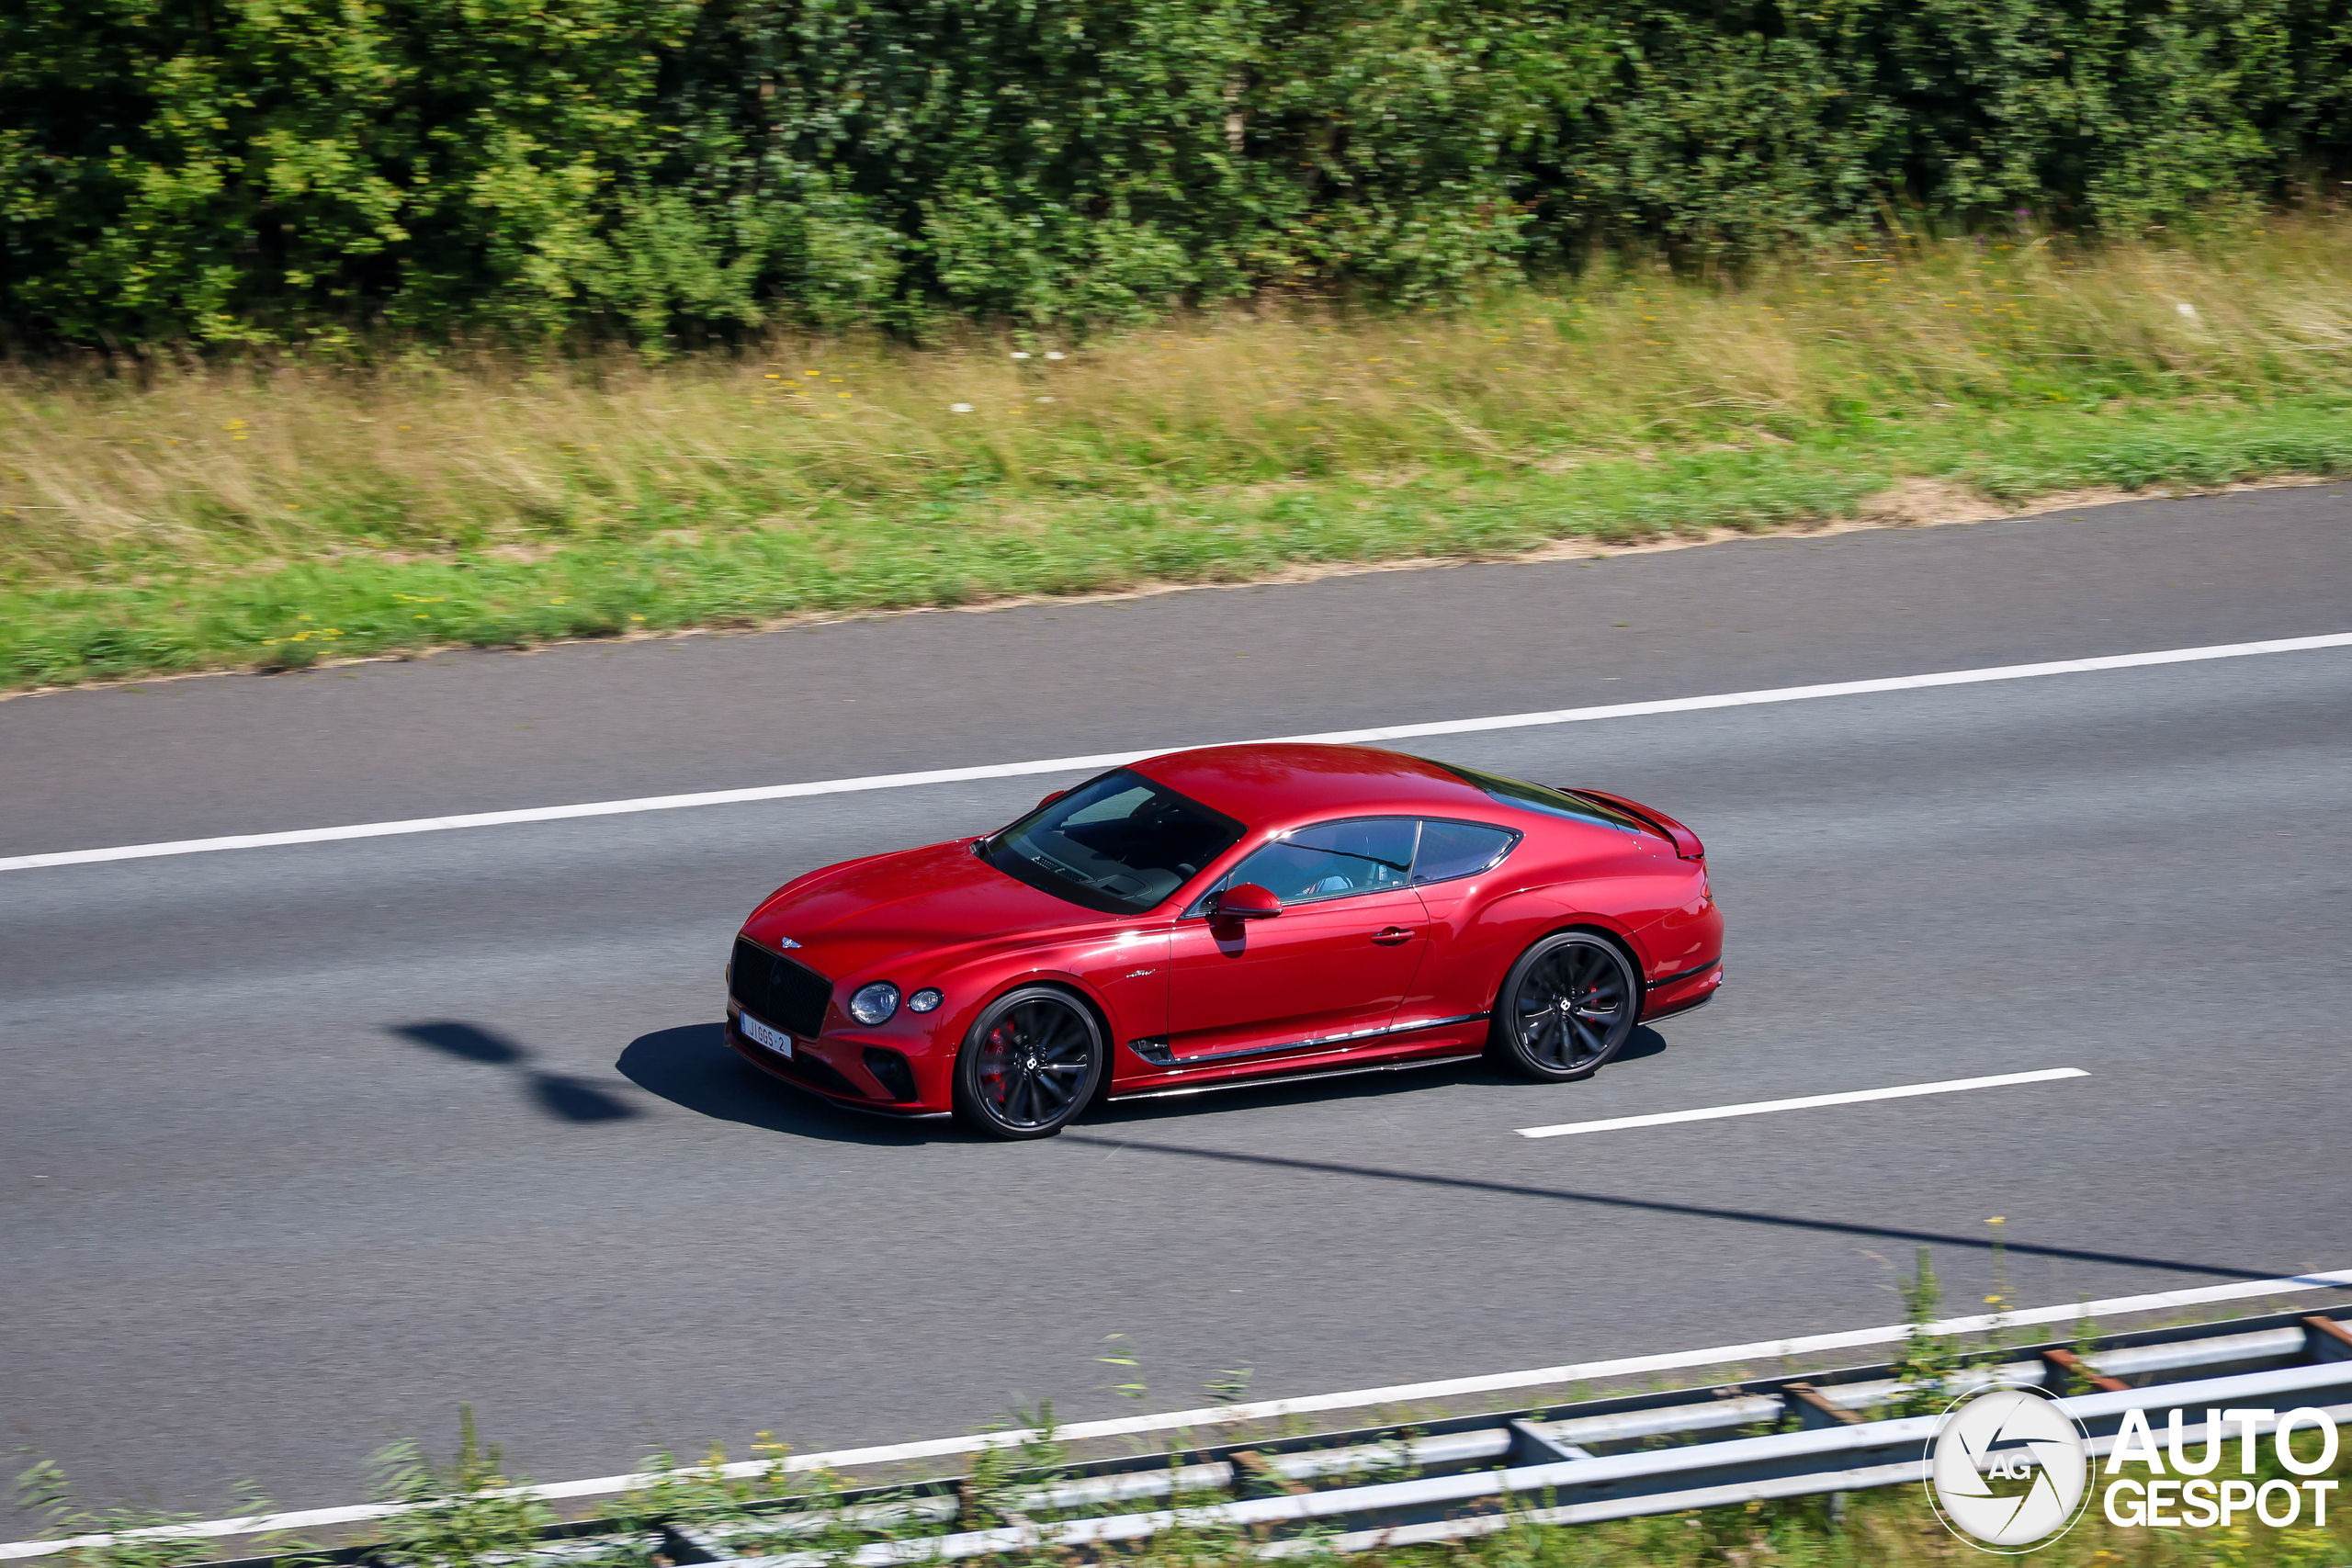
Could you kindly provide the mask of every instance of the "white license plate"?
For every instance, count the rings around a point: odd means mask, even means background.
[[[747,1013],[740,1013],[739,1018],[740,1026],[743,1034],[752,1041],[788,1058],[793,1055],[792,1037],[774,1029]]]

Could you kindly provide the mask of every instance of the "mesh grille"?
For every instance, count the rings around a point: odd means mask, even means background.
[[[860,1099],[870,1099],[871,1095],[858,1088],[844,1075],[830,1064],[806,1052],[797,1052],[789,1058],[772,1058],[785,1074],[806,1083],[821,1092]]]
[[[764,1021],[799,1036],[813,1037],[822,1032],[831,989],[831,981],[796,963],[761,949],[746,939],[739,938],[734,949],[729,992],[742,1008]]]

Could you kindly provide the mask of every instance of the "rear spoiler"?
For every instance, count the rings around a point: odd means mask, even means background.
[[[1599,790],[1580,787],[1562,790],[1566,794],[1585,797],[1627,814],[1653,829],[1672,842],[1679,858],[1692,861],[1703,861],[1704,847],[1696,834],[1683,825],[1660,812],[1623,796]]]

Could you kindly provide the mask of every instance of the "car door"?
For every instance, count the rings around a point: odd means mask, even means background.
[[[1322,1054],[1385,1030],[1411,983],[1428,944],[1428,919],[1408,881],[1419,824],[1411,818],[1365,818],[1320,824],[1283,834],[1249,855],[1180,918],[1171,935],[1169,1050],[1178,1066],[1198,1062]],[[1246,883],[1266,887],[1282,902],[1279,914],[1250,920],[1211,913],[1214,894]]]
[[[1513,925],[1493,926],[1480,920],[1480,912],[1489,908],[1512,852],[1524,836],[1519,831],[1490,824],[1433,818],[1423,820],[1411,882],[1429,918],[1429,950],[1398,1011],[1398,1024],[1482,1016],[1492,1002],[1494,987],[1528,938]]]

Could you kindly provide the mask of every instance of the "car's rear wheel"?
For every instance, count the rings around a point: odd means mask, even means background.
[[[1101,1032],[1090,1011],[1069,994],[1050,987],[1028,987],[1011,992],[986,1010],[972,1027],[957,1057],[955,1105],[957,1119],[975,1132],[998,1139],[1032,1139],[1057,1134],[1091,1099],[1107,1060]]]
[[[1536,942],[1514,964],[1499,990],[1490,1026],[1490,1054],[1501,1062],[1540,1080],[1570,1081],[1589,1077],[1618,1054],[1634,1030],[1640,989],[1631,964],[1615,945],[1592,932],[1565,932]]]

